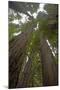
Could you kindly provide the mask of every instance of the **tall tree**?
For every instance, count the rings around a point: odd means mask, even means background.
[[[56,5],[55,4],[53,8],[52,6],[52,8],[53,11],[51,12],[55,14],[54,15],[52,14],[52,19],[49,19],[51,13],[50,11],[51,9],[49,8],[50,6],[48,3],[48,7],[46,7],[50,9],[47,10],[48,14],[47,16],[45,13],[40,12],[35,20],[33,16],[32,17],[32,13],[33,13],[37,10],[39,5],[37,2],[37,4],[31,3],[33,4],[28,3],[24,3],[16,2],[9,1],[9,8],[11,8],[17,12],[18,13],[23,13],[27,15],[27,17],[28,15],[31,21],[29,29],[28,27],[26,31],[22,33],[13,40],[10,42],[9,47],[9,73],[10,77],[9,75],[10,79],[9,77],[10,81],[9,79],[10,83],[10,88],[15,87],[24,87],[28,85],[27,81],[28,82],[30,78],[26,79],[28,78],[24,76],[26,75],[30,76],[29,73],[30,75],[31,62],[30,64],[31,60],[28,61],[30,62],[28,62],[26,67],[24,69],[25,70],[24,73],[20,79],[19,81],[19,78],[18,78],[20,74],[21,67],[23,64],[25,55],[24,57],[24,55],[26,48],[27,42],[28,42],[30,37],[32,33],[33,32],[37,32],[35,28],[37,24],[38,23],[39,23],[38,30],[37,28],[39,37],[38,43],[40,40],[39,48],[41,56],[42,68],[43,72],[42,70],[43,74],[43,85],[57,85],[58,83],[57,75],[58,73],[57,74],[58,69],[57,71],[57,65],[56,67],[53,61],[52,54],[52,53],[46,42],[46,37],[50,39],[51,41],[52,37],[51,39],[51,34],[53,31],[52,32],[53,28],[55,30],[54,32],[56,32],[57,28],[56,26],[56,31],[55,29],[55,25],[54,27],[55,23],[57,26],[57,14],[58,13],[52,12],[56,9],[57,12],[57,8],[55,8],[55,6],[58,6]],[[16,72],[18,71],[18,73],[16,73],[16,75],[12,72],[14,71],[15,73],[15,71],[16,69],[17,66],[17,70]],[[30,11],[31,15],[27,12]],[[23,83],[24,78],[26,82],[24,82]],[[29,70],[27,67],[27,66],[29,66]],[[53,24],[50,23],[53,22]],[[50,34],[50,35],[48,34],[49,32]],[[27,70],[27,68],[28,69],[28,73]],[[16,80],[16,81],[14,80],[15,78]],[[37,36],[36,38],[38,39]],[[54,19],[55,17],[55,21]],[[50,73],[49,71],[50,69]],[[52,28],[49,28],[50,27]],[[25,86],[22,86],[23,85]]]

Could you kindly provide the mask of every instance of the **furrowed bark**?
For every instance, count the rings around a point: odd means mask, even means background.
[[[56,65],[55,64],[53,60],[51,52],[49,47],[46,41],[46,39],[41,39],[40,44],[40,48],[41,58],[42,66],[43,80],[43,85],[46,86],[52,86],[55,85],[53,86],[58,85],[58,66]]]
[[[9,43],[9,88],[15,88],[17,84],[19,75],[21,68],[22,65],[24,61],[24,57],[25,53],[24,55],[25,51],[26,45],[32,32],[33,32],[33,29],[34,25],[32,26],[31,27],[28,31],[24,32],[20,35],[15,38],[15,40],[13,40],[13,41]]]

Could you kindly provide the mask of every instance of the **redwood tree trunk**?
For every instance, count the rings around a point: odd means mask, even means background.
[[[22,63],[23,65],[25,51],[26,45],[32,32],[33,32],[33,29],[34,25],[31,25],[30,29],[24,32],[15,38],[15,40],[13,40],[13,41],[9,43],[9,88],[15,88],[17,84],[19,75],[21,69]]]
[[[43,38],[42,40],[41,38],[40,44],[40,48],[41,58],[42,66],[43,80],[43,85],[45,86],[49,86],[52,85],[50,86],[57,85],[58,85],[58,66],[56,65],[55,64],[53,60],[51,52],[49,47],[46,41],[47,40]]]

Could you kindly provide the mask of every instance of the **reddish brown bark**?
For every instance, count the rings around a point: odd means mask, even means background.
[[[58,85],[58,66],[54,63],[50,49],[46,41],[46,39],[41,39],[40,43],[40,47],[41,59],[42,65],[43,79],[43,85],[45,86],[49,86]]]
[[[30,27],[32,28],[29,29],[29,31],[24,32],[18,36],[11,42],[9,44],[9,88],[15,88],[17,84],[19,75],[21,68],[22,65],[24,60],[25,51],[26,45],[33,30],[34,25]]]

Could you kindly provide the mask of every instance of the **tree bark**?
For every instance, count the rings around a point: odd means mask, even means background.
[[[42,38],[40,42],[40,48],[41,58],[42,66],[43,80],[43,85],[45,86],[49,86],[58,85],[58,66],[56,65],[55,64],[53,60],[51,52],[49,47],[47,43],[45,38]]]
[[[26,46],[31,34],[33,31],[33,29],[34,25],[32,25],[29,30],[28,30],[24,32],[20,35],[15,38],[15,40],[13,40],[13,41],[9,43],[9,88],[15,88],[17,84],[19,75],[21,68],[22,65],[24,61],[24,58]]]

